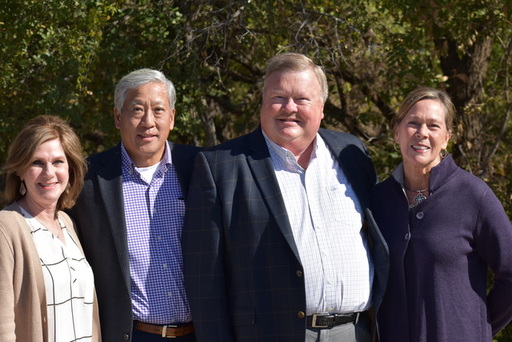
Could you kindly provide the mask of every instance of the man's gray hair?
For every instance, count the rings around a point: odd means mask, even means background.
[[[126,94],[127,89],[135,89],[152,82],[160,82],[166,85],[167,89],[168,97],[171,109],[174,109],[176,101],[176,92],[173,83],[161,72],[157,70],[147,68],[143,68],[132,72],[124,76],[118,83],[115,89],[114,100],[115,108],[121,113]]]

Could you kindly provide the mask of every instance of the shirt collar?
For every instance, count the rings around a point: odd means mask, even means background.
[[[131,171],[135,171],[136,166],[132,159],[129,155],[125,148],[123,143],[121,141],[121,155],[122,165],[123,169]],[[170,146],[168,141],[166,141],[165,146],[164,156],[163,157],[159,163],[158,169],[161,169],[163,167],[167,167],[167,165],[172,165],[172,159]]]
[[[291,171],[303,170],[303,168],[298,164],[296,159],[292,152],[285,148],[279,145],[273,141],[267,136],[263,130],[262,131],[264,137],[272,159],[276,159],[286,170]],[[321,138],[318,133],[317,134],[313,142],[314,145],[313,150],[311,155],[311,159],[316,158],[317,154],[318,147],[318,143]]]
[[[402,186],[402,189],[404,186],[404,177],[403,166],[403,162],[401,162],[394,170],[392,173],[393,178]]]
[[[448,154],[445,158],[441,159],[440,163],[433,167],[430,172],[429,183],[429,190],[433,191],[439,187],[444,181],[447,175],[453,175],[457,167],[454,162],[450,154]],[[404,179],[403,160],[394,170],[392,173],[392,177],[404,188]]]

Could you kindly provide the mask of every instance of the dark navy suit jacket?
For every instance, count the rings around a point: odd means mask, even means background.
[[[83,190],[70,214],[76,223],[80,239],[84,249],[85,255],[94,272],[96,289],[98,298],[103,341],[114,342],[122,342],[131,341],[132,325],[133,320],[130,287],[131,282],[130,277],[127,240],[122,188],[121,149],[119,145],[109,150],[98,154],[89,158],[89,167]],[[172,160],[182,188],[182,192],[186,196],[191,173],[195,156],[199,148],[195,147],[170,143]]]
[[[305,341],[306,320],[304,316],[306,305],[305,285],[302,266],[272,162],[260,128],[254,132],[199,153],[197,157],[189,191],[183,236],[184,268],[186,287],[192,311],[198,341],[255,341],[276,342]],[[375,267],[375,276],[373,291],[373,302],[376,309],[380,304],[387,279],[388,261],[387,248],[368,208],[370,191],[377,181],[373,165],[362,142],[353,135],[321,129],[319,133],[337,158],[348,179],[351,183],[364,209]]]

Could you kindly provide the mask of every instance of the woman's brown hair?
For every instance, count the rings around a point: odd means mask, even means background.
[[[56,209],[58,210],[70,208],[74,205],[76,200],[82,189],[87,166],[82,150],[79,138],[68,123],[60,117],[49,115],[41,115],[29,120],[13,141],[9,148],[7,159],[4,167],[5,175],[5,182],[4,199],[7,204],[13,203],[24,196],[19,192],[21,184],[21,180],[19,175],[23,174],[29,167],[33,161],[32,159],[37,148],[42,144],[47,141],[55,139],[59,139],[66,156],[69,167],[69,180],[67,189],[59,198]]]

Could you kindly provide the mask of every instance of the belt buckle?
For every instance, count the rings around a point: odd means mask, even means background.
[[[176,338],[176,336],[166,336],[167,332],[167,328],[169,327],[172,328],[177,328],[177,325],[163,325],[162,328],[162,332],[161,337],[164,338]]]
[[[314,313],[313,315],[312,313],[312,325],[311,323],[312,328],[325,328],[330,327],[327,325],[317,325],[316,323],[317,317],[322,317],[329,316],[329,314],[318,314]]]

